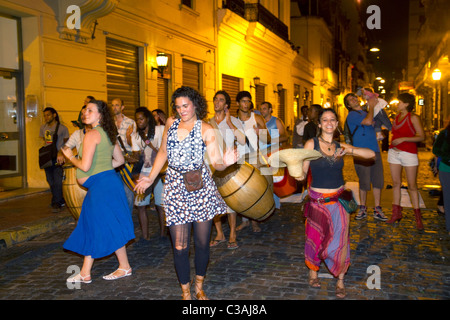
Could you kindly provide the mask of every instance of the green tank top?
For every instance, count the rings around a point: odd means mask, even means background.
[[[98,173],[114,169],[113,168],[112,163],[112,158],[114,147],[111,143],[105,131],[101,127],[97,127],[92,130],[97,130],[101,136],[101,141],[96,147],[91,168],[86,172],[82,171],[81,169],[77,169],[77,177],[78,179],[92,176]],[[80,149],[80,158],[82,158],[82,152],[83,142]]]

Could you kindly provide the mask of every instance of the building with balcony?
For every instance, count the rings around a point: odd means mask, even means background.
[[[450,87],[450,66],[449,62],[450,44],[450,23],[448,19],[450,12],[450,2],[443,0],[415,0],[410,1],[409,24],[408,61],[408,68],[407,73],[408,79],[412,84],[412,91],[416,94],[417,100],[417,112],[421,117],[425,130],[430,132],[429,139],[431,136],[431,132],[442,128],[446,125],[450,115],[449,89]]]
[[[170,96],[181,85],[188,85],[198,90],[209,103],[209,112],[213,112],[212,100],[215,92],[221,89],[227,90],[233,99],[232,112],[238,111],[234,99],[239,90],[251,91],[256,109],[262,101],[270,101],[274,107],[274,114],[292,128],[301,106],[313,103],[339,105],[338,96],[351,89],[351,70],[346,49],[346,21],[341,17],[330,27],[325,20],[310,16],[308,30],[312,33],[307,42],[303,41],[305,25],[295,19],[292,9],[299,10],[298,1],[286,0],[217,0],[211,1],[189,0],[22,0],[18,1],[0,0],[0,107],[0,189],[47,187],[44,171],[38,167],[38,149],[43,145],[38,131],[43,122],[43,109],[48,106],[54,107],[71,133],[77,129],[70,122],[77,119],[85,97],[90,95],[110,103],[115,97],[124,100],[126,116],[134,117],[134,108],[145,106],[152,110],[158,108],[171,115]],[[167,66],[158,66],[157,57],[167,57]]]

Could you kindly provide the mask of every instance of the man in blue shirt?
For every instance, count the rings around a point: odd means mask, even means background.
[[[359,178],[360,198],[360,208],[355,218],[359,220],[367,217],[367,210],[366,206],[367,192],[370,191],[372,184],[375,205],[374,210],[374,218],[381,221],[386,221],[387,219],[384,214],[380,205],[381,197],[381,191],[384,186],[384,180],[382,159],[373,124],[374,107],[375,107],[377,100],[371,98],[368,102],[368,110],[367,112],[362,109],[358,96],[355,94],[351,93],[344,96],[344,103],[349,112],[346,120],[353,139],[353,146],[357,147],[368,148],[374,151],[376,155],[374,159],[365,160],[354,158],[355,170]]]

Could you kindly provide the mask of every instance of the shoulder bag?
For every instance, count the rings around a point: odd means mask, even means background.
[[[58,136],[58,132],[60,123],[58,122],[54,133],[52,139],[52,143],[40,148],[39,151],[39,168],[44,169],[52,166],[54,161],[57,157],[58,152],[56,147]]]

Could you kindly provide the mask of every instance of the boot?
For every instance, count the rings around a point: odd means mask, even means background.
[[[393,204],[392,207],[392,215],[390,220],[386,221],[386,223],[392,224],[396,222],[401,220],[403,216],[402,215],[402,207],[398,205]]]
[[[414,213],[416,222],[416,228],[419,230],[424,230],[424,228],[421,217],[421,212],[420,208],[418,209],[414,209]]]

